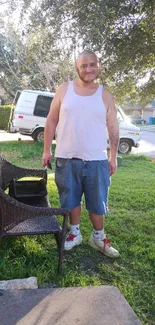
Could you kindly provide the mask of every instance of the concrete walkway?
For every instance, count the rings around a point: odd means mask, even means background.
[[[140,126],[140,129],[144,131],[155,132],[155,125],[142,125],[144,126]]]
[[[19,133],[10,133],[3,130],[0,130],[0,142],[15,141],[21,141],[32,142],[33,144],[34,140],[33,141],[32,137],[24,135],[22,135]]]
[[[0,324],[3,325],[143,325],[118,289],[112,286],[99,286],[97,287],[88,287],[44,289],[29,290],[7,291],[0,292]]]

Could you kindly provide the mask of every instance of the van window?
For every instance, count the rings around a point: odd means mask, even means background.
[[[43,117],[47,117],[48,113],[49,113],[50,105],[52,101],[52,99],[54,98],[45,96],[39,95],[38,95],[36,103],[34,110],[34,115],[37,116]]]

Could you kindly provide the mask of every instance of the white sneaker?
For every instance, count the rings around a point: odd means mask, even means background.
[[[113,257],[115,258],[119,256],[119,252],[111,246],[110,241],[109,239],[105,238],[103,240],[99,239],[95,239],[93,235],[92,235],[89,240],[89,245],[95,249],[99,251],[109,257]]]
[[[69,232],[67,235],[64,246],[65,251],[66,250],[71,250],[74,246],[79,245],[82,243],[82,236],[80,232],[78,234],[75,232]]]

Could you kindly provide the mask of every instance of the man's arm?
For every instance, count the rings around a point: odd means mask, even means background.
[[[64,95],[67,88],[67,83],[60,85],[56,92],[56,93],[52,101],[49,113],[47,117],[45,126],[44,135],[44,150],[43,154],[42,159],[43,166],[47,166],[48,168],[48,162],[51,162],[52,158],[51,145],[54,138],[56,127],[58,123],[59,119],[59,115],[61,103],[62,100]]]
[[[106,88],[104,96],[107,109],[107,126],[109,138],[110,153],[109,160],[109,164],[110,174],[112,175],[117,169],[117,155],[119,140],[119,126],[117,118],[117,111],[115,106],[115,102],[113,96]]]

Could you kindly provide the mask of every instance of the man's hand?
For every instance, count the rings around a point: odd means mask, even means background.
[[[53,154],[44,152],[42,158],[42,163],[44,167],[51,168],[50,166],[52,159],[52,155]]]
[[[110,159],[109,160],[109,166],[110,176],[114,174],[117,170],[117,159],[112,159],[114,160]]]

